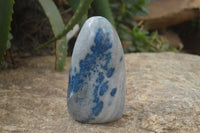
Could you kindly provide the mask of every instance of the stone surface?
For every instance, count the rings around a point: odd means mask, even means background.
[[[146,15],[148,16],[142,17],[140,16],[135,18],[135,20],[140,21],[144,21],[145,24],[147,24],[149,29],[156,29],[165,27],[181,23],[185,21],[187,21],[197,17],[200,16],[200,1],[198,0],[153,0],[152,2],[147,5],[149,6],[147,6],[150,11],[150,14]]]
[[[122,116],[125,103],[125,97],[126,73],[125,69],[124,56],[122,46],[118,36],[115,30],[112,26],[109,21],[102,17],[91,17],[86,21],[81,30],[79,34],[73,51],[71,64],[70,68],[68,89],[67,100],[68,110],[70,115],[76,120],[85,123],[101,123],[110,122],[118,119]]]
[[[113,132],[120,133],[124,132],[131,133],[136,132],[149,133],[158,132],[156,133],[171,132],[189,132],[196,133],[200,132],[200,57],[186,54],[164,53],[140,53],[136,54],[129,54],[125,55],[126,68],[127,74],[127,90],[125,110],[121,119],[111,123],[103,124],[82,124],[73,120],[67,111],[66,97],[67,93],[67,84],[69,68],[70,58],[67,58],[67,65],[64,72],[54,72],[54,65],[55,57],[53,56],[28,58],[20,60],[22,66],[12,70],[0,71],[0,84],[4,84],[0,88],[0,132],[6,133],[9,132],[15,132],[50,133],[55,132],[64,133],[68,132],[73,133],[108,133]]]
[[[161,35],[163,38],[165,43],[169,44],[169,46],[179,48],[177,49],[182,49],[184,47],[182,42],[178,34],[170,30],[163,30],[161,31]]]

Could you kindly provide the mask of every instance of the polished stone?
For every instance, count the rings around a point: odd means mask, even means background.
[[[121,43],[117,33],[113,27],[108,20],[102,17],[90,17],[85,23],[82,28],[76,41],[72,57],[69,75],[69,81],[67,98],[68,108],[69,114],[76,120],[80,122],[87,123],[101,123],[110,122],[118,119],[122,116],[125,103],[125,94],[126,76],[124,59],[124,55]]]

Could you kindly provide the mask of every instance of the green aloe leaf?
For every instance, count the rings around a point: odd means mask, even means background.
[[[98,15],[103,16],[109,20],[112,24],[114,27],[115,25],[115,23],[113,15],[110,7],[109,0],[94,0],[93,5],[92,3],[92,7],[94,7],[95,11],[97,14]]]
[[[73,11],[74,12],[77,10],[81,1],[82,0],[68,0],[69,4]]]
[[[10,29],[10,25],[11,23],[13,10],[14,0],[0,0],[0,63],[1,63],[6,51],[7,47],[7,43],[9,39],[9,32],[11,28]]]
[[[61,32],[53,38],[47,42],[43,44],[36,48],[36,50],[37,50],[57,40],[61,38],[73,28],[75,24],[79,23],[83,17],[87,12],[92,2],[92,0],[81,0],[77,9],[75,13],[66,26],[62,32]],[[39,0],[41,1],[43,0]]]
[[[52,28],[53,32],[55,36],[59,35],[60,32],[62,32],[65,26],[61,16],[58,9],[53,1],[54,0],[38,0],[38,1],[42,7],[47,17],[48,18]],[[64,36],[59,39],[59,40],[56,41],[56,56],[55,69],[59,71],[62,71],[64,68],[66,60],[67,50],[67,45],[68,47],[66,36]]]
[[[81,0],[68,0],[69,4],[73,11],[75,13],[78,8],[79,8],[79,3],[80,5]],[[81,28],[82,26],[88,17],[87,14],[84,14],[84,15],[80,21],[79,23]]]

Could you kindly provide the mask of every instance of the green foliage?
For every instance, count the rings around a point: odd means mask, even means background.
[[[68,0],[68,2],[74,13],[75,13],[78,8],[79,8],[79,3],[80,5],[81,0]],[[80,23],[81,27],[82,26],[88,17],[87,14],[84,14],[82,18],[79,23]]]
[[[132,44],[123,50],[126,52],[151,52],[170,51],[168,50],[176,51],[176,49],[171,49],[168,44],[164,43],[163,39],[159,36],[157,32],[150,33],[146,30],[143,28],[142,23],[137,23],[139,22],[134,21],[134,17],[139,16],[143,16],[148,15],[149,11],[146,6],[151,0],[111,0],[112,2],[111,6],[113,11],[115,15],[117,26],[117,30],[122,41],[124,40],[132,42],[130,43]]]
[[[137,28],[139,27],[134,27],[131,32],[131,35],[129,39],[130,41],[131,39],[132,45],[128,46],[126,50],[126,52],[159,52],[172,50],[171,51],[177,52],[176,49],[170,49],[168,44],[164,43],[163,39],[159,36],[157,32],[149,33],[148,31],[141,29]]]
[[[94,8],[96,15],[103,16],[109,20],[112,24],[114,27],[115,25],[115,23],[113,15],[111,10],[110,5],[108,0],[94,0],[93,4],[92,2],[92,7]]]
[[[115,18],[116,22],[117,20],[117,25],[124,24],[126,24],[128,26],[135,26],[137,23],[133,20],[135,16],[144,16],[148,14],[149,12],[149,11],[146,6],[150,1],[151,0],[110,0],[112,4],[111,3],[111,7],[113,11]]]
[[[47,42],[43,44],[36,48],[36,50],[37,50],[51,43],[56,41],[62,37],[70,31],[75,25],[76,24],[80,22],[83,17],[87,12],[92,2],[92,0],[81,0],[79,4],[78,8],[75,13],[66,26],[61,33],[58,34],[58,35]]]
[[[11,24],[13,9],[14,0],[0,0],[0,63],[1,63],[4,56],[5,55],[8,43],[7,43],[9,39],[10,24]]]
[[[52,0],[46,1],[42,0],[38,0],[43,8],[45,13],[49,19],[50,22],[54,33],[56,35],[54,38],[40,46],[36,48],[36,50],[41,48],[55,41],[57,41],[56,46],[56,62],[55,66],[56,70],[62,71],[64,68],[65,64],[65,60],[67,53],[67,46],[68,48],[67,42],[65,36],[65,34],[71,30],[74,26],[76,24],[80,22],[85,14],[86,14],[92,1],[93,0],[81,0],[80,2],[78,1],[70,1],[72,8],[75,12],[75,13],[71,19],[68,23],[66,27],[65,27],[59,12]]]
[[[74,13],[76,10],[77,10],[81,1],[82,0],[67,0],[71,7]]]
[[[92,2],[92,0],[78,0],[76,1],[72,0],[68,0],[69,4],[71,5],[72,9],[75,13],[65,28],[64,27],[62,23],[63,23],[59,13],[53,1],[48,1],[38,0],[41,5],[42,6],[47,17],[48,17],[55,35],[56,35],[54,38],[47,42],[43,44],[36,48],[36,50],[41,48],[61,38],[64,40],[62,41],[58,41],[59,44],[56,45],[56,69],[61,71],[62,70],[64,69],[66,53],[67,51],[67,43],[65,38],[62,37],[73,28],[75,24],[83,22],[87,17],[87,15],[86,14]],[[109,4],[108,0],[95,0],[93,5],[95,9],[95,10],[98,14],[103,16],[109,19],[114,26],[114,21],[111,10],[109,6]]]
[[[65,63],[65,58],[67,54],[67,41],[65,36],[63,36],[73,28],[75,24],[79,23],[83,17],[84,16],[86,16],[86,14],[92,2],[92,0],[79,0],[75,1],[69,0],[70,3],[75,13],[65,28],[63,21],[57,8],[53,1],[54,0],[38,0],[38,1],[42,7],[45,13],[48,18],[54,33],[56,37],[55,37],[49,41],[42,45],[36,48],[36,50],[45,46],[57,40],[56,45],[56,61],[55,66],[56,70],[62,71],[64,69]],[[0,35],[0,63],[5,53],[8,44],[9,47],[11,45],[10,40],[8,43],[8,35],[10,28],[10,24],[12,17],[13,8],[14,0],[0,0],[0,30],[1,28]]]
[[[51,27],[55,36],[62,32],[65,26],[61,16],[53,0],[38,0],[38,1],[43,9],[47,17],[48,18],[51,25]],[[67,46],[68,46],[66,37],[64,35],[61,39],[56,41],[56,54],[55,69],[59,71],[62,71],[64,69],[65,63],[67,52]]]
[[[148,15],[149,11],[146,6],[151,0],[110,0],[111,5],[109,4],[109,0],[95,0],[92,6],[95,11],[96,15],[105,16],[116,28],[122,41],[125,40],[132,42],[130,43],[132,44],[125,49],[126,52],[145,52],[149,51],[153,52],[158,51],[166,51],[171,50],[167,44],[165,44],[161,37],[156,32],[150,33],[141,26],[143,24],[134,21],[134,16],[143,16]],[[77,23],[83,23],[86,19],[88,10],[91,6],[92,0],[67,0],[75,13],[66,26],[64,24],[60,14],[56,6],[52,0],[38,0],[42,7],[51,25],[55,37],[35,49],[37,50],[51,43],[56,41],[56,70],[63,71],[65,63],[65,58],[67,54],[67,41],[64,35],[69,32]],[[1,28],[0,35],[0,62],[4,55],[6,50],[11,44],[8,38],[8,34],[10,29],[10,23],[12,18],[13,6],[14,0],[0,0],[0,30]],[[110,7],[112,8],[113,14],[112,13]]]

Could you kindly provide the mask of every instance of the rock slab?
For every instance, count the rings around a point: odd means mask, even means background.
[[[195,133],[200,133],[200,56],[186,54],[164,53],[140,53],[136,54],[125,54],[125,59],[127,76],[126,99],[125,109],[122,117],[117,121],[105,124],[82,124],[72,119],[67,110],[66,100],[67,92],[67,84],[69,68],[71,58],[67,58],[67,65],[64,72],[55,72],[54,69],[55,56],[38,57],[23,59],[19,61],[24,65],[12,70],[0,71],[0,132],[4,133],[11,132],[50,133],[54,132],[65,133],[108,133],[112,132],[121,133],[123,132],[128,133],[138,132],[147,133],[172,133],[177,132],[186,133],[190,132]]]
[[[200,1],[198,0],[154,0],[148,4],[147,7],[150,11],[150,12],[151,13],[144,17],[139,16],[134,19],[137,21],[142,21],[147,25],[149,29],[155,29],[162,28],[174,25],[179,24],[183,22],[188,21],[195,18],[200,16]]]
[[[96,17],[92,17],[87,20],[83,26],[76,41],[73,53],[72,58],[69,75],[69,79],[67,100],[68,110],[71,116],[76,120],[85,123],[101,123],[110,122],[120,118],[122,116],[125,103],[125,97],[126,73],[125,69],[124,56],[122,46],[119,38],[115,30],[107,19],[98,16]]]

